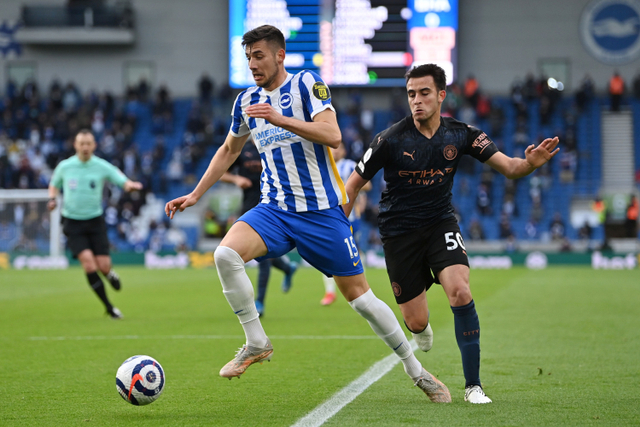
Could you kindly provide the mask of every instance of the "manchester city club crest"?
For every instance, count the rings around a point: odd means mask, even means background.
[[[606,64],[617,65],[632,62],[640,57],[640,0],[592,0],[583,11],[580,23],[580,34],[582,42],[589,53],[598,60]]]

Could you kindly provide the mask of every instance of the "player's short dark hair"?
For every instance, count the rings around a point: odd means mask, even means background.
[[[88,134],[92,136],[93,136],[93,134],[91,130],[87,128],[81,128],[77,133],[75,137],[76,138],[80,135]]]
[[[446,90],[446,75],[444,70],[436,64],[431,63],[414,67],[405,74],[406,81],[412,78],[417,78],[429,76],[432,76],[437,89],[439,90]]]
[[[269,43],[275,44],[279,48],[286,50],[286,42],[283,33],[278,28],[271,25],[262,25],[247,32],[243,35],[242,42],[243,47],[249,46],[259,41],[264,40]]]

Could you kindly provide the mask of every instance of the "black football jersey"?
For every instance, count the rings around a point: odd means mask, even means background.
[[[451,190],[453,185],[453,178],[463,155],[469,154],[483,163],[499,150],[490,138],[482,131],[452,118],[442,117],[440,126],[431,139],[427,138],[416,129],[413,119],[409,116],[375,136],[369,148],[357,164],[356,170],[364,179],[371,180],[380,169],[384,169],[384,178],[387,184],[380,202],[378,220],[381,237],[388,237],[405,233],[419,227],[427,226],[454,215]]]

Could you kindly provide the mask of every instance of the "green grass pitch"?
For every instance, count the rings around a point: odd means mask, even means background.
[[[0,426],[290,426],[391,353],[343,299],[326,308],[318,304],[324,292],[320,272],[303,268],[296,274],[290,294],[280,292],[281,273],[273,271],[263,324],[275,347],[273,361],[252,367],[238,380],[228,381],[217,374],[244,341],[241,327],[225,301],[215,270],[146,270],[142,268],[119,267],[124,289],[119,293],[108,290],[113,302],[126,316],[121,322],[108,319],[79,267],[63,271],[0,271]],[[481,322],[482,365],[481,376],[487,393],[495,403],[473,406],[463,401],[463,378],[459,352],[454,338],[452,314],[440,286],[428,292],[435,339],[430,353],[417,352],[418,360],[452,390],[453,404],[433,404],[409,381],[400,364],[324,424],[328,426],[425,426],[638,425],[640,421],[640,275],[638,270],[602,271],[584,267],[555,267],[544,270],[472,270],[471,283]],[[147,407],[135,407],[123,401],[115,389],[115,371],[127,357],[143,353],[158,359],[166,371],[166,387],[160,399]],[[375,293],[389,304],[400,319],[384,270],[368,269],[367,275]],[[253,281],[258,271],[248,269]]]

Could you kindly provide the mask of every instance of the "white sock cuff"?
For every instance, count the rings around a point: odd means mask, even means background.
[[[358,312],[365,312],[371,303],[377,299],[373,293],[371,289],[360,296],[349,302],[352,308]]]

